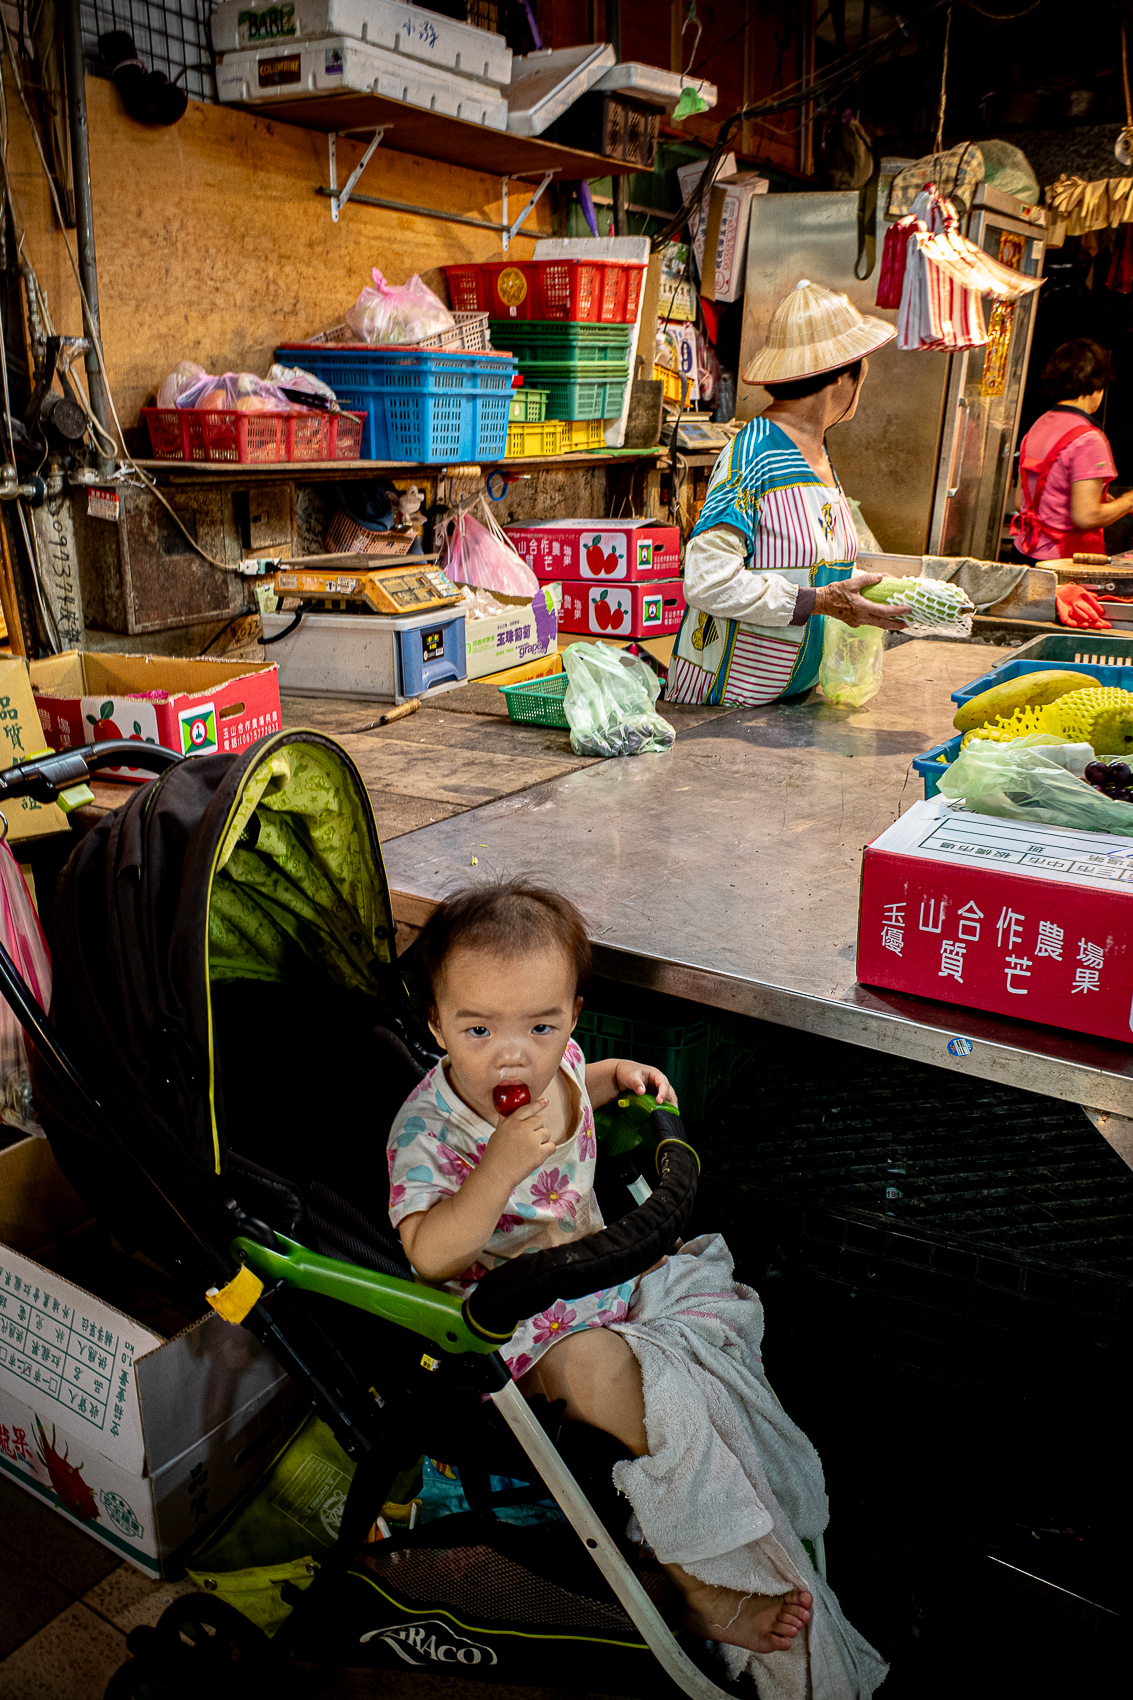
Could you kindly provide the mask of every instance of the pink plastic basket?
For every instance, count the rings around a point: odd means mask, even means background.
[[[453,311],[486,311],[490,318],[591,323],[626,324],[636,320],[645,266],[629,261],[590,261],[565,259],[445,266]]]
[[[235,410],[142,408],[155,460],[252,464],[358,459],[362,440],[362,416],[353,413],[283,412],[245,413]]]

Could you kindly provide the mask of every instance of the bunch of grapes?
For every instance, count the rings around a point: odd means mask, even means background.
[[[1122,761],[1095,761],[1085,766],[1084,777],[1087,783],[1112,799],[1133,804],[1133,772],[1128,764]]]

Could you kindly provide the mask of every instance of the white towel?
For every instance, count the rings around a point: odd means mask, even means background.
[[[760,1353],[764,1315],[757,1294],[732,1279],[732,1257],[722,1236],[708,1234],[687,1244],[639,1283],[626,1319],[615,1329],[629,1341],[642,1371],[649,1455],[615,1465],[614,1481],[631,1503],[645,1537],[661,1562],[678,1564],[703,1581],[749,1594],[781,1595],[802,1588],[815,1595],[811,1621],[787,1651],[761,1655],[718,1644],[733,1679],[745,1670],[754,1678],[761,1700],[868,1700],[888,1670],[878,1654],[844,1619],[834,1593],[815,1572],[800,1537],[813,1538],[826,1528],[828,1509],[821,1465],[813,1446],[785,1413],[766,1382]]]

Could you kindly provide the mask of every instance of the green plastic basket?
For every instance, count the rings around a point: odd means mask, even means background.
[[[594,980],[574,1033],[589,1063],[617,1056],[657,1067],[667,1075],[677,1095],[682,1119],[687,1125],[702,1121],[712,1100],[729,1085],[741,1067],[756,1055],[760,1028],[726,1012],[616,982]]]
[[[498,687],[505,699],[510,719],[515,722],[561,729],[570,729],[563,705],[568,680],[565,672],[555,675]]]

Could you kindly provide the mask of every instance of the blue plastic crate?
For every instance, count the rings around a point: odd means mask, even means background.
[[[949,739],[934,747],[922,755],[914,758],[912,765],[915,772],[923,778],[925,799],[930,798],[939,792],[939,780],[946,768],[959,754],[962,736],[958,731]],[[945,758],[944,763],[937,760],[942,754]]]
[[[1096,679],[1100,684],[1133,691],[1133,657],[1126,665],[1096,665],[1086,662],[1051,661],[1026,659],[1005,662],[984,675],[952,693],[952,700],[959,705],[1009,680],[1031,673],[1052,671],[1085,673]]]
[[[365,414],[361,458],[417,464],[446,464],[504,457],[516,361],[507,356],[457,352],[340,349],[330,346],[286,345],[276,350],[276,359],[282,364],[302,367],[331,386],[343,408]]]
[[[1016,660],[1039,660],[1061,668],[1068,663],[1111,665],[1133,664],[1133,635],[1102,631],[1074,631],[1045,634],[1027,641],[1016,649],[1010,657],[997,664],[996,671]]]

